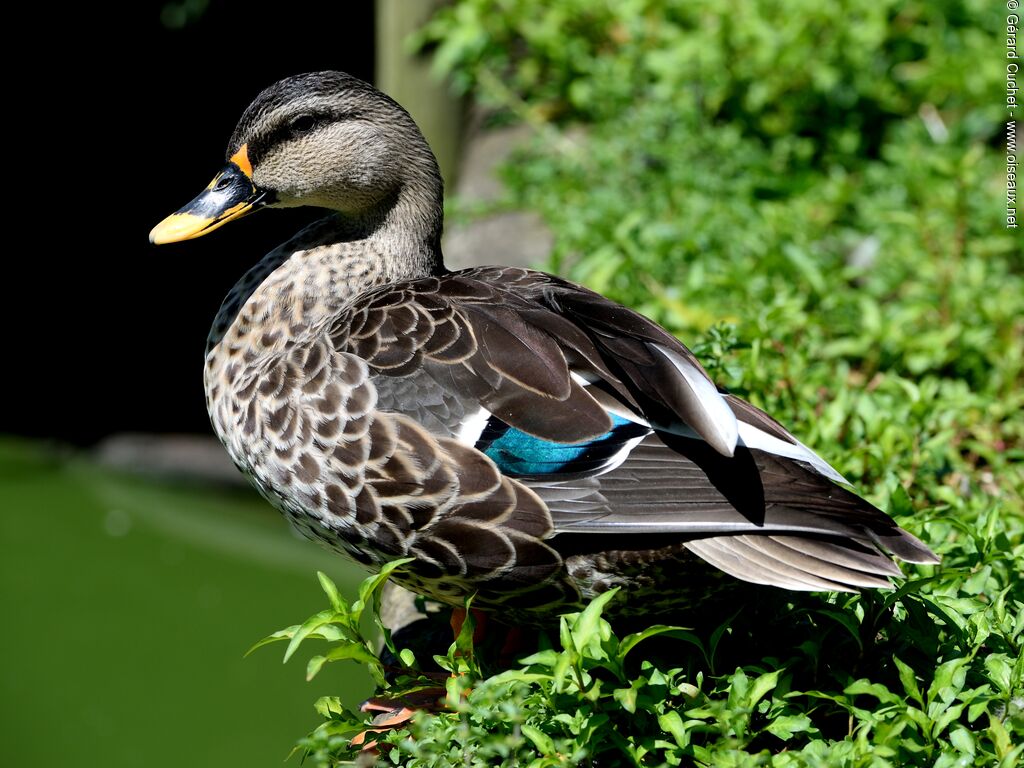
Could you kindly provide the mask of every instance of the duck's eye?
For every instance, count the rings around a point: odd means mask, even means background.
[[[314,115],[301,115],[293,119],[289,124],[289,129],[293,135],[302,135],[308,133],[316,127],[318,121]]]

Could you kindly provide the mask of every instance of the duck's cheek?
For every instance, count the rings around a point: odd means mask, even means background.
[[[303,148],[293,146],[287,151],[273,151],[265,155],[253,169],[252,180],[257,187],[273,190],[276,198],[275,207],[291,207],[311,204],[307,201],[323,186],[323,178],[330,167],[311,151],[299,151]]]
[[[285,179],[271,173],[261,174],[258,170],[255,178],[260,186],[274,190],[274,207],[293,207],[306,206],[321,207],[355,214],[375,207],[388,195],[378,187],[377,175],[372,169],[345,167],[325,167],[322,163],[308,165],[308,172],[298,175],[293,172]]]

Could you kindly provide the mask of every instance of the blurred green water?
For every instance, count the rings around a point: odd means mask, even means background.
[[[72,765],[84,768],[133,766],[280,766],[297,738],[318,723],[311,704],[319,694],[337,694],[352,706],[371,692],[370,679],[355,665],[331,665],[312,683],[303,682],[303,659],[281,665],[282,647],[271,646],[242,658],[253,642],[324,607],[325,601],[316,583],[315,570],[326,571],[348,595],[364,574],[339,558],[291,535],[283,519],[255,494],[170,485],[123,477],[77,458],[59,457],[32,444],[0,439],[0,692],[0,764],[19,767]]]

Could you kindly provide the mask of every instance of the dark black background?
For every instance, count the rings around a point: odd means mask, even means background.
[[[199,193],[223,162],[225,147],[238,116],[260,90],[282,76],[307,71],[338,68],[370,81],[373,75],[374,3],[293,0],[271,6],[234,0],[214,0],[200,18],[182,29],[168,29],[161,21],[162,2],[133,3],[72,18],[57,8],[39,7],[32,27],[19,27],[36,53],[10,80],[8,128],[32,134],[22,157],[7,158],[22,164],[12,191],[20,202],[8,214],[5,320],[8,336],[7,383],[14,388],[0,423],[0,431],[85,444],[119,431],[208,432],[203,396],[202,365],[206,333],[222,298],[250,264],[317,214],[313,211],[273,211],[254,216],[198,240],[156,248],[147,242],[151,226]]]

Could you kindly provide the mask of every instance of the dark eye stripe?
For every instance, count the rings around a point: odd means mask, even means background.
[[[331,123],[362,118],[362,113],[355,111],[343,112],[311,112],[299,114],[287,122],[280,124],[270,132],[256,138],[249,143],[248,152],[250,160],[255,166],[275,146],[290,139],[307,135],[318,128]]]

